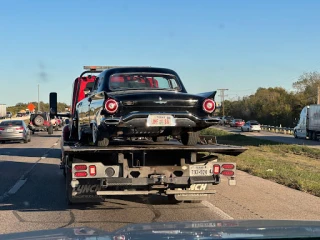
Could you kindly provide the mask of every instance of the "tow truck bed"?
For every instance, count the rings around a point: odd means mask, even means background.
[[[108,147],[84,146],[78,146],[73,142],[64,142],[63,149],[64,153],[79,153],[83,152],[90,153],[115,152],[115,151],[120,153],[125,152],[130,152],[153,151],[173,151],[196,152],[221,153],[220,154],[236,156],[242,153],[248,149],[243,147],[238,146],[226,145],[219,144],[211,145],[203,145],[187,146],[183,145],[177,141],[168,141],[161,143],[156,143],[149,141],[132,141],[134,142],[116,141],[112,142]]]

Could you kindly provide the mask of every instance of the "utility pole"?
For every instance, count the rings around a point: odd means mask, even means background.
[[[224,103],[225,97],[228,95],[225,95],[225,91],[230,90],[228,89],[216,89],[220,91],[220,95],[219,95],[221,98],[221,103],[223,116],[225,116],[224,107]]]
[[[38,107],[37,112],[40,112],[40,106],[39,93],[39,83],[38,86]]]
[[[317,104],[320,104],[320,86],[318,86],[317,89]]]

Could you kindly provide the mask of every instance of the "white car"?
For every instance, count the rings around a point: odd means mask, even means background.
[[[241,128],[241,131],[246,131],[251,132],[255,131],[259,132],[261,131],[261,127],[260,123],[254,120],[249,120],[251,121],[247,121]]]

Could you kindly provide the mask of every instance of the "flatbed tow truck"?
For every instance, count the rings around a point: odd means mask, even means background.
[[[236,164],[231,162],[219,162],[216,154],[221,154],[237,156],[248,149],[242,147],[216,144],[206,145],[185,146],[177,140],[171,140],[159,143],[146,140],[140,140],[128,141],[124,139],[114,139],[108,147],[102,147],[83,145],[76,139],[69,136],[68,131],[73,131],[75,118],[71,110],[70,117],[70,124],[64,127],[61,142],[61,168],[65,177],[66,197],[68,204],[84,202],[94,202],[101,201],[111,196],[140,195],[166,195],[169,201],[179,202],[184,201],[199,201],[204,200],[217,191],[209,185],[216,185],[220,183],[222,175],[226,176],[230,185],[236,185]],[[56,116],[56,93],[50,93],[50,107]],[[90,68],[91,72],[96,70]]]

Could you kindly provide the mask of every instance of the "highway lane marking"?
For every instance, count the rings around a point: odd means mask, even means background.
[[[32,171],[35,167],[40,161],[48,156],[49,151],[51,151],[54,147],[56,145],[52,145],[50,149],[41,157],[33,164],[31,168],[30,168],[23,174],[21,176],[17,182],[11,187],[9,191],[5,192],[4,194],[0,196],[0,202],[4,201],[5,199],[11,195],[15,194],[26,182],[27,181],[27,177]],[[57,140],[56,144],[57,142],[61,140]]]
[[[201,203],[205,206],[207,207],[213,212],[217,215],[221,217],[224,220],[230,220],[235,219],[223,211],[222,210],[211,203],[207,201],[202,201]]]
[[[8,192],[9,195],[15,194],[22,186],[26,183],[27,179],[22,179],[24,180],[18,180],[16,183]]]

